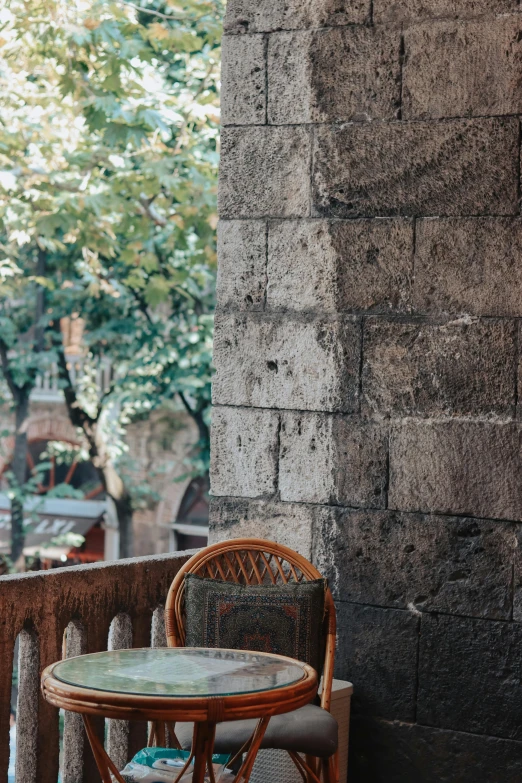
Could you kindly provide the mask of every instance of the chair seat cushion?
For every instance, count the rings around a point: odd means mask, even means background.
[[[330,713],[315,705],[307,705],[295,711],[272,717],[260,748],[273,748],[304,753],[323,758],[328,758],[336,752],[338,744],[338,723]],[[257,724],[257,719],[224,722],[217,725],[214,752],[220,754],[237,752],[252,734]],[[175,731],[183,749],[190,749],[192,741],[193,723],[176,723]]]

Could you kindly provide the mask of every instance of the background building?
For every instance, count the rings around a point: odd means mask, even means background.
[[[189,525],[196,524],[208,535],[208,505],[204,495],[200,498],[196,490],[201,487],[200,481],[193,484],[186,474],[188,469],[185,460],[190,449],[197,440],[197,432],[189,416],[182,411],[157,411],[150,419],[130,425],[127,433],[128,455],[132,482],[142,488],[143,497],[133,517],[135,555],[145,555],[173,551],[186,545]],[[27,534],[25,550],[26,557],[39,559],[35,566],[48,567],[118,558],[117,524],[93,466],[88,462],[72,462],[53,466],[46,471],[37,496],[27,504]],[[77,433],[70,423],[61,392],[50,384],[48,388],[38,389],[33,395],[27,429],[28,442],[27,477],[49,444],[56,442],[80,446]],[[10,507],[6,483],[1,477],[9,463],[10,435],[2,440],[0,464],[0,554],[10,552]],[[61,498],[45,499],[46,491],[63,482],[85,493],[84,499]],[[9,410],[4,408],[0,415],[0,431],[9,432],[13,422]],[[74,546],[74,535],[86,538],[79,546]],[[188,489],[188,494],[182,510],[183,520],[178,519],[181,504]]]

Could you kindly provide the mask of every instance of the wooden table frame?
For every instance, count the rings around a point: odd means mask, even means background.
[[[297,663],[304,670],[302,679],[293,684],[259,692],[220,696],[169,697],[143,696],[98,690],[69,685],[57,679],[52,672],[61,661],[46,668],[42,674],[41,685],[44,698],[56,707],[82,714],[87,734],[103,783],[112,783],[112,776],[120,783],[124,783],[123,778],[108,755],[94,728],[92,718],[97,716],[112,719],[151,721],[152,727],[149,743],[169,732],[175,741],[174,725],[176,721],[194,722],[194,733],[190,757],[174,783],[178,782],[194,758],[193,783],[203,783],[207,767],[211,783],[215,783],[211,762],[217,722],[257,718],[258,722],[252,736],[236,755],[234,760],[244,753],[245,757],[233,783],[248,783],[255,760],[271,717],[298,709],[311,702],[317,691],[317,674],[313,668],[303,663]],[[290,658],[257,652],[256,655],[278,658],[295,666],[297,662]]]

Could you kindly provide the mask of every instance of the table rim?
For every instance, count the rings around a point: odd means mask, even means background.
[[[216,713],[220,720],[233,720],[280,714],[292,711],[310,702],[317,691],[318,679],[316,671],[308,664],[286,656],[266,652],[229,650],[233,652],[245,652],[268,657],[279,658],[302,668],[303,676],[295,682],[266,690],[226,695],[165,696],[132,694],[94,689],[66,683],[54,676],[53,671],[62,661],[56,661],[44,669],[41,678],[42,694],[47,701],[55,706],[70,711],[119,719],[142,720],[147,719],[166,720],[207,721]],[[200,650],[209,648],[155,648],[143,647],[130,649],[141,650],[170,649],[189,649]],[[116,653],[122,651],[99,651]],[[228,652],[228,648],[217,648]],[[89,653],[85,655],[95,655],[100,653]]]

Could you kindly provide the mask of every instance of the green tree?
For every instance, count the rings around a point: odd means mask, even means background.
[[[189,469],[200,474],[207,469],[215,263],[216,185],[218,154],[218,103],[221,2],[173,1],[143,5],[121,2],[63,3],[52,0],[10,0],[4,13],[0,69],[3,108],[0,119],[0,275],[3,268],[0,357],[18,422],[27,417],[30,392],[39,375],[55,363],[71,421],[79,429],[108,496],[112,498],[118,514],[122,557],[131,554],[132,493],[118,468],[128,423],[177,398],[197,423],[200,440]],[[79,319],[83,330],[82,371],[73,373],[62,342],[62,319]],[[13,488],[21,481],[13,469],[25,446],[20,438],[11,461]],[[110,363],[110,380],[99,384],[99,368]]]

